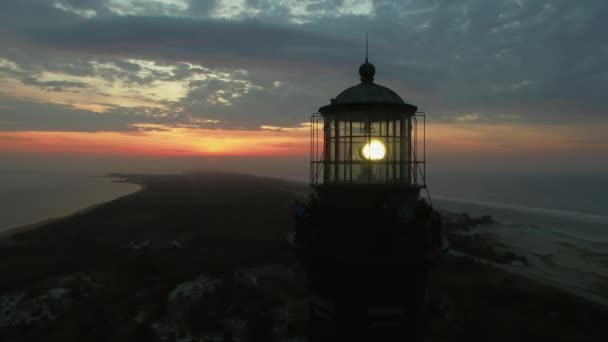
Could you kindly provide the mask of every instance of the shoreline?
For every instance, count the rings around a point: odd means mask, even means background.
[[[495,221],[492,216],[475,217],[465,213],[457,213],[443,210],[444,222],[444,234],[451,244],[450,253],[455,256],[467,258],[480,264],[487,265],[499,270],[528,279],[608,307],[608,293],[603,289],[608,282],[608,276],[605,264],[608,260],[608,255],[598,252],[585,243],[558,235],[552,235],[532,225],[521,224],[513,225]]]
[[[608,308],[608,297],[606,297],[586,289],[580,284],[567,283],[562,279],[556,279],[547,274],[543,275],[541,270],[535,270],[524,265],[502,264],[488,259],[477,257],[455,249],[450,249],[449,254],[455,257],[461,257],[479,264],[489,266],[497,270],[503,271],[507,273],[519,276],[530,281],[534,281],[554,289],[560,290],[589,302],[603,307]]]
[[[59,340],[64,342],[90,340],[92,331],[99,340],[162,340],[166,331],[178,336],[200,336],[202,323],[209,329],[221,328],[236,318],[265,329],[269,314],[281,313],[279,322],[284,322],[284,311],[289,318],[288,336],[305,336],[307,320],[307,293],[305,276],[284,236],[293,221],[290,204],[300,187],[291,183],[248,176],[207,174],[175,176],[149,176],[138,174],[112,175],[120,181],[140,185],[139,191],[82,209],[70,215],[22,227],[31,231],[0,243],[0,273],[6,276],[0,284],[0,305],[5,304],[0,313],[0,340]],[[461,340],[476,341],[513,341],[533,339],[559,341],[598,341],[603,337],[603,323],[608,317],[606,306],[537,279],[514,274],[503,269],[506,264],[495,265],[469,257],[449,255],[429,272],[430,284],[428,302],[429,341]],[[220,279],[225,284],[212,300],[172,296],[176,291],[209,279]],[[464,215],[456,215],[461,223],[485,223],[490,218],[468,218]],[[48,306],[56,309],[52,317],[39,316]],[[486,255],[500,257],[496,260],[509,262],[499,250]],[[450,244],[455,248],[468,246],[464,240],[461,245]],[[487,241],[479,240],[482,251]],[[247,316],[262,311],[263,316]],[[73,328],[79,326],[91,327],[85,330]],[[217,301],[217,308],[207,306]],[[587,332],[581,340],[580,330]]]
[[[18,226],[0,231],[0,245],[3,244],[4,240],[10,239],[13,235],[37,229],[51,223],[59,222],[65,219],[87,213],[115,200],[136,194],[146,189],[146,184],[128,180],[128,178],[117,177],[116,175],[112,174],[100,176],[88,176],[86,177],[105,178],[114,183],[124,183],[136,185],[138,189],[128,193],[119,196],[109,200],[107,200],[93,204],[64,215],[49,218],[36,222]]]
[[[606,215],[590,212],[576,211],[561,209],[538,207],[531,207],[515,204],[495,202],[456,197],[441,195],[434,195],[433,198],[442,201],[461,204],[463,205],[476,206],[482,208],[505,210],[527,214],[531,215],[553,217],[564,218],[564,219],[603,224],[608,222],[608,216]]]
[[[520,276],[526,279],[538,282],[550,287],[564,291],[576,296],[604,306],[608,307],[608,298],[586,288],[585,284],[568,282],[568,280],[555,277],[540,268],[531,267],[527,265],[519,265],[511,263],[502,263],[486,258],[467,253],[466,248],[460,249],[452,243],[450,254],[456,256],[466,258],[474,262],[489,266],[508,273]],[[106,178],[115,183],[126,183],[138,186],[136,190],[112,199],[93,204],[65,215],[50,218],[37,222],[0,231],[0,246],[13,244],[11,237],[17,234],[35,230],[49,224],[56,223],[76,216],[83,215],[114,201],[140,193],[148,188],[146,177],[152,176],[168,176],[195,175],[200,173],[195,172],[191,173],[151,175],[143,174],[129,174],[111,173],[100,176],[89,176],[87,177]],[[245,174],[249,176],[264,180],[283,182],[295,187],[281,186],[279,188],[290,192],[295,196],[303,196],[304,192],[295,186],[306,185],[286,179]],[[503,246],[497,239],[481,242],[489,247],[519,254],[521,250],[515,246]],[[480,234],[481,232],[473,227],[467,227],[468,233],[473,234]],[[461,213],[445,211],[456,216],[466,214],[466,212]],[[239,176],[244,174],[236,173],[220,173]],[[204,172],[201,174],[215,174],[215,172]]]

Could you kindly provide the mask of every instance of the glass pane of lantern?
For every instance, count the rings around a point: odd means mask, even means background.
[[[326,162],[323,171],[325,181],[331,183],[385,183],[392,184],[408,182],[411,169],[408,163],[410,156],[409,135],[410,131],[408,118],[402,120],[372,121],[371,122],[357,121],[353,122],[345,121],[328,120],[325,133],[326,141]]]
[[[340,160],[343,161],[348,161],[349,159],[350,143],[349,145],[350,133],[348,127],[349,122],[343,121],[341,122],[340,123]]]

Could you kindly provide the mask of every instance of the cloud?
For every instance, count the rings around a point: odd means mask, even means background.
[[[32,139],[30,138],[18,136],[8,136],[0,135],[0,141],[9,142],[18,142],[31,141]]]
[[[268,24],[258,20],[231,21],[208,19],[165,17],[114,16],[114,17],[72,22],[68,24],[42,29],[29,30],[24,38],[29,44],[67,51],[114,56],[121,56],[172,61],[186,61],[203,64],[210,67],[228,67],[249,66],[255,63],[264,63],[297,64],[303,62],[324,62],[329,57],[335,60],[355,47],[353,40],[339,39],[312,31],[285,25]]]
[[[75,131],[90,132],[113,131],[137,131],[146,130],[150,126],[138,125],[143,122],[162,124],[172,119],[167,113],[157,108],[138,107],[134,108],[107,106],[107,110],[100,113],[84,109],[80,109],[69,105],[37,102],[30,99],[8,97],[0,94],[0,131]]]
[[[23,83],[27,85],[39,86],[40,87],[47,90],[59,92],[65,90],[65,88],[86,88],[87,86],[84,82],[66,81],[41,81],[33,77],[26,77],[22,79]]]
[[[188,12],[198,15],[204,15],[209,13],[213,11],[217,6],[219,1],[217,0],[189,0],[188,3],[189,4],[188,8]]]
[[[104,129],[133,129],[132,123],[192,125],[192,120],[216,120],[215,127],[258,129],[262,126],[295,127],[342,90],[358,81],[357,68],[363,57],[363,38],[366,31],[370,32],[370,58],[377,68],[376,82],[393,88],[406,100],[424,109],[432,120],[461,121],[464,113],[476,113],[483,122],[567,123],[573,120],[593,122],[605,121],[604,94],[608,81],[608,46],[603,34],[608,28],[608,7],[603,0],[589,0],[584,2],[536,0],[523,1],[505,0],[352,1],[348,0],[303,2],[288,0],[209,1],[69,0],[53,1],[21,0],[0,3],[0,75],[13,87],[35,87],[58,91],[75,90],[94,95],[107,94],[109,98],[138,102],[129,105],[107,104],[105,108],[118,118],[73,112],[75,99],[66,97],[62,105],[48,105],[58,118],[56,124],[45,116],[37,125],[33,111],[18,127],[22,129],[47,127],[91,130],[97,123]],[[22,99],[10,105],[43,111],[44,97],[33,101]],[[144,108],[156,108],[166,116],[149,115]],[[0,109],[0,121],[15,116]],[[68,124],[69,116],[77,116],[79,125]],[[99,104],[97,98],[87,105]]]

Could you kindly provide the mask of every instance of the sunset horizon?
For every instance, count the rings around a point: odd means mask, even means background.
[[[365,59],[365,35],[369,32],[369,58],[377,67],[376,83],[387,86],[427,114],[430,161],[446,166],[455,153],[482,166],[484,158],[501,156],[514,171],[546,158],[554,165],[561,159],[566,169],[577,171],[572,162],[591,163],[594,169],[608,170],[608,163],[589,156],[608,153],[608,143],[603,132],[608,128],[602,93],[606,83],[605,65],[600,62],[606,48],[595,44],[592,20],[565,27],[551,25],[562,20],[577,20],[566,13],[596,18],[595,6],[525,4],[517,1],[498,1],[499,6],[488,6],[476,1],[448,5],[442,2],[398,5],[387,2],[357,1],[299,4],[283,1],[268,2],[163,0],[142,4],[130,0],[84,1],[60,0],[52,2],[27,1],[2,5],[0,44],[4,48],[0,55],[0,155],[9,158],[13,154],[37,155],[141,157],[214,156],[308,157],[308,117],[344,89],[358,82],[357,68]],[[579,45],[584,54],[567,52],[565,43]],[[493,25],[482,18],[497,16]],[[452,23],[438,19],[451,15]],[[575,37],[590,37],[588,42]]]

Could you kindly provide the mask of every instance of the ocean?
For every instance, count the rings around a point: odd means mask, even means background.
[[[511,224],[526,224],[549,230],[575,238],[608,243],[608,175],[600,173],[543,174],[539,173],[462,173],[431,174],[427,181],[430,195],[436,206],[450,211],[465,212],[474,215],[489,215],[504,223]]]
[[[134,184],[119,183],[102,175],[92,175],[84,173],[51,171],[14,171],[0,170],[0,232],[25,225],[36,223],[48,219],[64,216],[93,205],[111,200],[139,190],[139,186]]]
[[[459,213],[465,212],[472,216],[491,215],[495,223],[474,228],[471,234],[481,234],[492,238],[497,248],[504,248],[524,257],[528,260],[527,265],[497,265],[504,269],[563,289],[608,305],[608,204],[608,175],[596,173],[564,174],[516,173],[504,173],[466,173],[436,174],[427,178],[430,196],[436,208]]]

